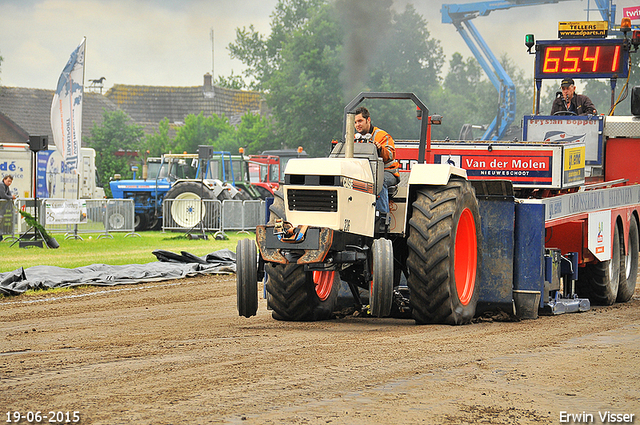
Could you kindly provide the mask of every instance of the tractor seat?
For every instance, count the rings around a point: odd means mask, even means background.
[[[388,195],[389,199],[391,199],[397,194],[398,190],[398,185],[393,185],[388,187]]]

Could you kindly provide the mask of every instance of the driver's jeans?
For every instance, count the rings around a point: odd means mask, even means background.
[[[390,172],[385,170],[384,175],[384,182],[382,188],[378,194],[376,202],[376,210],[385,213],[389,213],[389,204],[388,187],[396,185],[399,183],[399,178]]]

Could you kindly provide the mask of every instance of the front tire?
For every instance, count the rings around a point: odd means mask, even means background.
[[[268,276],[267,284],[267,290],[270,295],[269,304],[273,311],[273,317],[278,320],[295,321],[316,321],[330,319],[337,304],[337,298],[340,286],[340,277],[338,271],[326,271],[304,272],[304,265],[290,264],[267,263],[264,268]]]
[[[238,188],[238,193],[232,198],[235,200],[243,200],[241,201],[247,200],[251,200],[253,199],[250,194],[246,191],[242,190],[243,189]]]
[[[438,323],[457,325],[470,323],[475,314],[478,297],[479,272],[481,261],[481,235],[479,209],[473,188],[468,181],[453,177],[446,186],[426,187],[417,190],[415,200],[412,205],[412,216],[409,222],[408,253],[407,264],[409,269],[408,284],[411,294],[412,314],[417,324]]]
[[[393,246],[391,241],[387,239],[382,238],[374,240],[372,247],[372,264],[373,268],[372,279],[370,283],[370,305],[371,315],[375,317],[386,317],[390,316],[393,301],[394,267]]]
[[[256,315],[258,307],[258,298],[257,273],[258,269],[257,260],[257,248],[254,241],[250,239],[243,239],[238,241],[236,249],[236,263],[237,307],[240,316],[249,317]]]
[[[255,189],[256,189],[260,196],[260,199],[264,200],[268,197],[273,197],[274,195],[273,193],[263,186],[255,185]]]

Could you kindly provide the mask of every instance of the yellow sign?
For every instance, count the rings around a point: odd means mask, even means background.
[[[585,157],[586,149],[584,145],[579,147],[565,148],[564,151],[563,184],[573,183],[584,180],[585,175],[584,171],[585,165]]]
[[[558,38],[603,38],[607,36],[608,28],[608,22],[604,21],[581,21],[577,22],[559,22],[558,27]]]

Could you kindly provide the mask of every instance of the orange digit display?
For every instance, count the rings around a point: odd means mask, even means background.
[[[579,58],[575,57],[575,53],[579,52],[582,48],[577,46],[571,46],[573,47],[568,47],[564,49],[564,63],[569,65],[573,64],[573,66],[564,68],[563,67],[562,72],[569,73],[574,73],[579,71]]]
[[[562,49],[559,47],[550,47],[546,49],[544,64],[543,67],[543,72],[558,72],[560,59],[555,52],[560,52]]]
[[[612,62],[612,64],[611,71],[614,72],[618,70],[618,60],[619,56],[620,46],[616,46],[615,48],[614,55],[614,59]]]
[[[593,50],[595,50],[593,56],[589,56],[589,47],[585,47],[583,56],[583,60],[585,63],[590,61],[593,65],[592,64],[591,72],[595,72],[597,68],[598,63],[598,59],[600,52],[600,47],[598,46]]]
[[[563,78],[567,76],[591,78],[625,78],[628,74],[628,63],[629,51],[628,46],[624,44],[624,40],[611,40],[565,41],[539,41],[536,52],[536,78]]]

